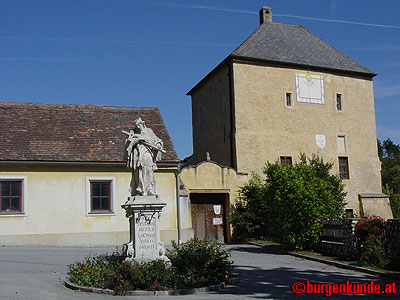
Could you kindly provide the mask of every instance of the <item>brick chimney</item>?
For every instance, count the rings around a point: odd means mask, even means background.
[[[260,25],[267,22],[272,22],[272,11],[271,7],[265,6],[261,8],[259,12],[260,21]]]

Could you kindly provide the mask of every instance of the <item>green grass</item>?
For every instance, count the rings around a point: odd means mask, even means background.
[[[248,241],[254,243],[264,246],[281,246],[281,244],[277,242],[269,240],[262,240],[252,239]]]

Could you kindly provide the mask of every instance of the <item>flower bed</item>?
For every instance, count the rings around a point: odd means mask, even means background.
[[[124,295],[131,290],[161,290],[195,288],[205,286],[217,284],[223,282],[228,282],[232,277],[231,261],[229,261],[229,253],[225,250],[223,245],[214,242],[200,241],[193,239],[180,245],[173,243],[173,250],[167,254],[171,261],[172,266],[166,270],[164,261],[159,260],[140,263],[132,263],[124,261],[125,257],[120,253],[114,253],[111,255],[101,255],[92,257],[88,257],[82,262],[77,262],[68,266],[68,276],[67,280],[73,284],[81,286],[100,288],[113,290],[115,295]]]

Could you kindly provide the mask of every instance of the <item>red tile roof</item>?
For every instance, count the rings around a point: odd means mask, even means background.
[[[33,103],[0,102],[0,161],[44,161],[79,162],[123,162],[124,146],[126,135],[121,132],[122,130],[129,131],[134,125],[134,120],[141,117],[157,136],[163,140],[166,152],[162,157],[161,162],[175,162],[179,160],[167,130],[157,107],[118,107],[91,105],[69,105]]]

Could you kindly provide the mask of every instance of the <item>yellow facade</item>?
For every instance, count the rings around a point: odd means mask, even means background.
[[[128,190],[132,174],[122,166],[113,167],[101,166],[63,165],[23,165],[2,165],[0,171],[0,179],[23,179],[23,201],[24,213],[20,215],[0,215],[0,245],[80,245],[84,246],[97,245],[121,245],[129,241],[129,227],[125,212],[121,207],[129,195]],[[163,209],[160,221],[162,241],[166,244],[171,244],[171,240],[177,240],[176,189],[176,175],[177,168],[168,168],[160,166],[155,175],[160,199],[168,205]],[[90,214],[88,184],[90,180],[110,180],[112,184],[112,202],[113,212],[107,215]],[[183,237],[190,237],[190,230],[188,222],[182,222]],[[183,218],[187,218],[188,212],[183,210]]]

